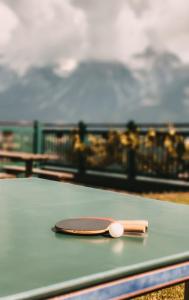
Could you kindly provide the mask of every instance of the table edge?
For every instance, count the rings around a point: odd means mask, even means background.
[[[12,295],[8,295],[0,298],[0,300],[17,300],[40,299],[45,297],[48,298],[63,294],[65,295],[69,293],[75,293],[79,290],[87,290],[95,286],[95,287],[99,286],[106,284],[110,284],[115,281],[124,280],[131,277],[136,276],[140,276],[141,273],[145,273],[154,272],[165,269],[170,269],[174,266],[178,266],[183,265],[187,266],[187,277],[189,280],[189,252],[184,253],[170,256],[163,259],[147,261],[133,266],[116,268],[117,269],[95,274],[96,275],[85,276],[78,279],[74,279],[64,282],[57,283],[52,285],[39,288],[27,291]],[[65,298],[61,298],[57,300],[61,300]],[[68,297],[64,299],[69,299]]]

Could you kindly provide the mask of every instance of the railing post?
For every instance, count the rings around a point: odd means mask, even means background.
[[[33,153],[38,154],[36,153],[41,153],[42,151],[42,138],[41,125],[39,121],[34,121],[33,128]]]
[[[136,176],[136,151],[132,144],[129,147],[128,151],[127,170],[127,175],[129,180],[134,180]],[[127,128],[129,133],[135,133],[136,131],[136,125],[134,121],[129,121],[127,124]]]
[[[85,172],[85,162],[86,160],[85,153],[81,148],[79,152],[78,163],[78,170],[80,174],[84,174]],[[78,124],[79,137],[80,139],[81,144],[84,144],[85,142],[86,126],[84,122],[82,121],[81,120]]]

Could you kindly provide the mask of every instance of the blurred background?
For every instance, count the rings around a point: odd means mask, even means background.
[[[189,104],[189,59],[188,50],[189,38],[188,33],[189,23],[187,10],[189,5],[186,0],[182,6],[179,1],[125,0],[116,1],[112,0],[42,0],[38,1],[14,0],[0,0],[0,7],[1,31],[0,38],[0,120],[38,120],[42,122],[56,121],[65,122],[76,122],[80,120],[87,122],[125,122],[133,118],[136,122],[183,122],[188,120]]]
[[[0,0],[1,33],[0,38],[0,141],[1,149],[7,151],[21,151],[27,153],[54,155],[55,160],[49,159],[45,167],[58,168],[81,174],[97,171],[104,175],[117,176],[133,180],[140,176],[147,178],[182,180],[187,181],[189,177],[189,59],[188,52],[189,38],[188,34],[189,22],[187,11],[189,4],[181,5],[179,1],[125,0],[116,1],[112,0],[43,0],[39,1],[13,0]],[[7,156],[3,161],[7,162]]]

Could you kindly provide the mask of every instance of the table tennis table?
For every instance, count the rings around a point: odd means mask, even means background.
[[[52,299],[56,300],[69,299],[75,300],[84,299],[131,299],[136,296],[181,282],[186,282],[185,299],[189,299],[188,287],[189,275],[189,206],[148,199],[141,197],[80,186],[67,183],[59,183],[35,178],[0,180],[0,299]],[[139,237],[126,236],[116,239],[105,236],[79,236],[59,234],[52,231],[52,227],[59,220],[80,216],[90,216],[111,217],[117,219],[149,219],[149,234],[143,238]]]

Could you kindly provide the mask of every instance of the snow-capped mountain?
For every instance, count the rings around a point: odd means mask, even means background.
[[[81,63],[77,69],[69,76],[65,77],[58,76],[50,67],[30,70],[25,76],[21,77],[4,68],[0,68],[0,120],[30,120],[37,119],[43,121],[51,121],[74,122],[81,120],[88,122],[126,122],[131,119],[146,122],[151,121],[155,122],[166,121],[187,121],[189,109],[189,66],[183,64],[176,56],[169,53],[164,53],[158,55],[149,49],[144,53],[136,58],[137,62],[136,67],[133,68],[114,62],[90,61]]]

